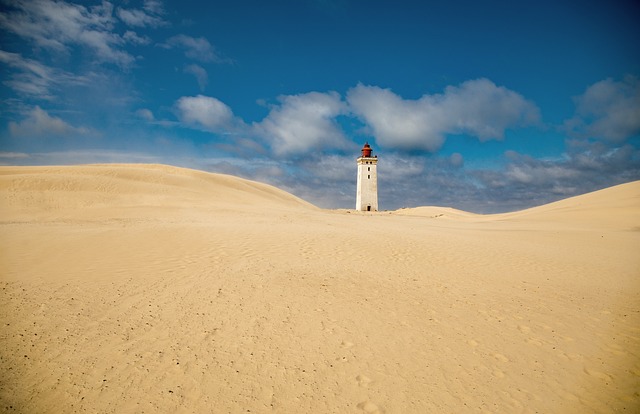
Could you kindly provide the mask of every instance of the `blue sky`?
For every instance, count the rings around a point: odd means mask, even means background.
[[[24,165],[129,162],[164,163],[231,174],[276,185],[324,208],[353,208],[355,201],[355,159],[366,140],[379,157],[379,200],[381,210],[424,205],[451,206],[475,212],[498,212],[524,208],[640,178],[640,7],[636,1],[367,1],[363,0],[103,1],[0,0],[0,98],[0,165]]]

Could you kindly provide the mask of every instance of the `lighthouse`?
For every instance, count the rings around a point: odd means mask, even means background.
[[[356,206],[356,210],[361,211],[378,211],[377,180],[377,155],[372,157],[372,150],[369,144],[366,142],[361,151],[361,155],[357,160],[357,183]]]

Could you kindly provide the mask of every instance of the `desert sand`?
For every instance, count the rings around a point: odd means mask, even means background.
[[[578,413],[639,412],[640,408],[640,182],[633,182],[524,211],[495,215],[477,215],[448,208],[428,207],[376,213],[320,209],[276,188],[234,177],[158,165],[91,165],[62,167],[0,167],[0,411],[22,413],[464,413]]]

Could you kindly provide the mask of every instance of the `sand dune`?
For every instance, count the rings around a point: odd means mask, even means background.
[[[485,221],[495,222],[503,220],[537,222],[544,221],[566,224],[575,224],[592,228],[600,226],[606,228],[617,227],[621,229],[638,229],[640,222],[640,182],[632,182],[536,207],[509,213],[481,215],[445,207],[420,207],[397,210],[394,214],[480,222]]]
[[[48,167],[0,168],[0,188],[3,192],[3,216],[29,220],[38,219],[59,219],[67,217],[101,218],[128,217],[161,217],[184,210],[203,211],[225,208],[235,210],[257,207],[268,208],[288,206],[304,206],[312,208],[310,204],[290,194],[271,186],[222,174],[212,174],[174,167],[158,165],[88,165],[80,167]]]
[[[481,215],[448,207],[426,206],[420,206],[422,207],[409,208],[405,208],[392,212],[396,215],[415,216],[429,218],[449,219],[471,221],[477,220],[483,216]]]
[[[520,212],[486,216],[433,207],[374,214],[322,210],[278,189],[238,178],[163,166],[121,165],[66,167],[0,167],[0,316],[0,410],[7,412],[251,412],[384,413],[467,412],[637,412],[640,408],[640,219],[640,181]]]

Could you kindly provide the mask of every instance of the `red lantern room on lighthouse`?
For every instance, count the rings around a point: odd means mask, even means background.
[[[371,157],[372,150],[367,141],[364,145],[364,146],[361,151],[362,151],[362,157]]]

